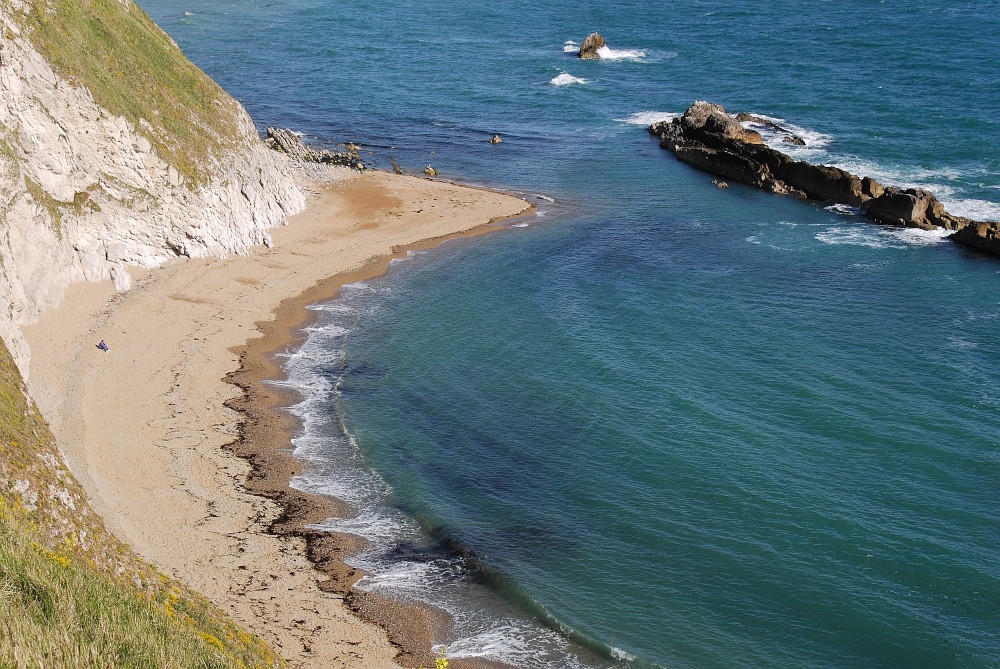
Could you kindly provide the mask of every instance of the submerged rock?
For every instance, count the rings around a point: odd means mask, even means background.
[[[594,32],[587,36],[581,46],[579,52],[580,59],[600,59],[599,49],[606,46],[605,40],[600,33]]]
[[[758,123],[780,132],[785,130],[771,120],[746,114],[731,116],[719,105],[697,100],[681,117],[652,124],[648,130],[660,139],[661,147],[673,151],[678,158],[712,174],[758,187],[773,193],[790,195],[857,207],[876,222],[888,225],[929,229],[941,228],[957,231],[952,240],[1000,256],[1000,223],[983,223],[948,214],[932,192],[922,189],[904,189],[885,187],[870,177],[860,177],[839,168],[799,161],[786,154],[765,145],[759,133],[743,127],[742,122]]]

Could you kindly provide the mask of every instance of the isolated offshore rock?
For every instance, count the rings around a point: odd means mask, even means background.
[[[904,189],[885,187],[870,177],[860,177],[839,168],[799,161],[786,154],[765,145],[759,133],[743,127],[742,122],[763,125],[776,132],[787,132],[783,127],[768,119],[747,114],[731,116],[719,105],[697,100],[681,117],[652,124],[648,130],[660,139],[661,147],[673,151],[678,158],[712,174],[758,187],[773,193],[790,195],[857,207],[879,224],[928,229],[942,228],[957,231],[952,240],[1000,256],[1000,223],[983,223],[948,214],[932,192],[922,189]]]
[[[599,59],[600,57],[598,50],[606,45],[605,39],[600,33],[594,32],[587,36],[581,46],[579,52],[580,59]]]

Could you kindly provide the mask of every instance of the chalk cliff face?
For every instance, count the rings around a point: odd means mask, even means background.
[[[0,7],[0,260],[0,333],[24,373],[30,356],[18,326],[33,322],[44,309],[58,303],[70,282],[112,280],[120,291],[130,287],[128,265],[150,268],[177,256],[200,257],[247,253],[251,246],[271,243],[267,230],[303,208],[305,199],[293,182],[284,158],[264,146],[245,110],[182,57],[176,46],[129,0],[61,0],[25,2],[5,0]],[[130,78],[127,56],[110,50],[107,59],[115,91],[104,84],[98,96],[88,85],[88,76],[75,72],[58,40],[49,39],[55,56],[46,52],[44,33],[74,39],[69,7],[84,12],[108,12],[128,30],[141,30],[145,49],[151,40],[164,52],[156,58],[172,57],[191,69],[187,76],[202,112],[186,119],[174,108],[168,123],[153,103],[142,106],[142,85],[155,94],[170,88],[146,75]],[[110,109],[96,98],[124,100]],[[96,47],[84,45],[80,52],[88,54]]]

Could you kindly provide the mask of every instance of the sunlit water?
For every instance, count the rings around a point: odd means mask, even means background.
[[[146,0],[142,4],[198,64],[245,104],[259,125],[290,126],[323,143],[364,142],[382,167],[391,157],[413,173],[432,163],[445,177],[516,191],[539,205],[538,213],[495,235],[453,243],[396,264],[386,278],[349,287],[339,301],[323,305],[305,346],[287,354],[289,383],[304,392],[297,454],[315,464],[296,484],[353,502],[359,516],[327,525],[369,537],[372,548],[353,560],[373,573],[361,586],[433,602],[455,615],[448,654],[507,660],[524,666],[803,667],[1000,667],[1000,290],[1000,262],[962,249],[939,234],[875,227],[851,212],[734,186],[725,191],[657,147],[644,124],[682,111],[697,98],[780,119],[808,142],[794,154],[897,184],[932,188],[954,214],[1000,219],[1000,6],[996,2],[640,3],[453,3],[197,2]],[[605,61],[581,62],[568,52],[592,30],[602,30],[613,50]]]

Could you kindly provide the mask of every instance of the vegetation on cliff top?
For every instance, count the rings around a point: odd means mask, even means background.
[[[173,41],[132,0],[31,0],[19,20],[32,43],[57,73],[71,83],[88,88],[97,103],[111,113],[125,117],[149,140],[160,157],[196,183],[205,179],[211,156],[221,157],[225,150],[237,148],[242,140],[237,121],[238,104],[205,74],[187,59]]]
[[[263,641],[241,630],[219,610],[203,598],[144,563],[106,529],[99,517],[89,508],[84,493],[62,461],[51,434],[34,405],[27,398],[25,386],[6,347],[0,341],[0,667],[75,667],[79,666],[248,668],[285,666]]]

